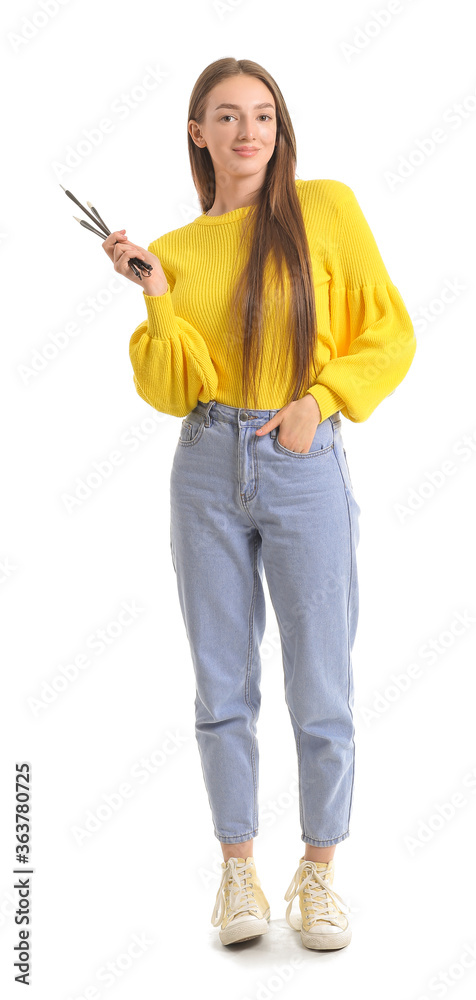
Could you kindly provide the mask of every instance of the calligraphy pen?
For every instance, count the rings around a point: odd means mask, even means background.
[[[106,237],[112,234],[97,211],[90,201],[86,202],[91,210],[90,213],[76,198],[72,193],[60,184],[65,193],[99,228],[95,228],[89,223],[75,216],[74,217],[81,225],[94,233],[104,239]],[[142,281],[142,276],[140,271],[145,271],[148,277],[154,266],[145,262],[139,258],[132,258],[127,262],[136,276]]]

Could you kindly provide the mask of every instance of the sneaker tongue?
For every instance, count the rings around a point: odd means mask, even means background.
[[[333,875],[332,858],[330,863],[326,862],[312,862],[316,870],[320,873],[326,873],[327,880],[331,885],[333,882]],[[305,873],[303,870],[302,877],[303,881],[305,877]]]

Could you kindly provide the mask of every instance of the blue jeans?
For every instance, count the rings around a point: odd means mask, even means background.
[[[351,655],[358,620],[358,585],[356,561],[360,508],[354,495],[342,439],[339,411],[318,424],[309,453],[292,452],[279,442],[279,426],[260,438],[254,432],[279,410],[253,410],[231,407],[212,400],[198,405],[183,420],[173,461],[170,482],[170,545],[180,604],[196,676],[195,729],[216,838],[224,844],[252,840],[258,833],[258,749],[256,725],[260,709],[261,644],[266,626],[263,568],[279,629],[283,659],[285,697],[296,741],[302,841],[315,846],[335,845],[349,836],[355,757],[353,711],[354,696]]]

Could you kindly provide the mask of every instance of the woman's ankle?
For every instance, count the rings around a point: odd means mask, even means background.
[[[245,859],[253,856],[253,840],[234,844],[225,843],[221,843],[224,861],[228,861],[230,857],[239,857]]]
[[[305,846],[304,859],[317,862],[327,862],[333,859],[335,851],[337,845],[333,845],[326,847],[316,847],[306,843]]]

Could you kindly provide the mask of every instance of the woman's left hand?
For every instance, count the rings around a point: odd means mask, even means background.
[[[261,428],[257,429],[255,433],[260,436],[270,432],[274,427],[282,425],[281,433],[278,432],[278,440],[286,449],[300,453],[305,453],[309,452],[317,427],[321,420],[321,412],[317,402],[310,392],[299,399],[292,401],[281,409],[267,422]]]

